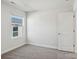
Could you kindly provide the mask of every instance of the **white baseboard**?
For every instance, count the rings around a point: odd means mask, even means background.
[[[41,44],[35,43],[29,43],[29,44],[38,46],[42,47],[51,48],[56,49],[58,48],[50,45]]]
[[[22,46],[26,44],[27,43],[22,43],[18,45],[11,48],[7,49],[6,50],[1,52],[1,55],[6,53],[17,48]]]
[[[61,50],[54,46],[41,44],[35,43],[29,43],[29,44],[42,47],[49,48],[56,49],[60,51],[64,51],[65,50]],[[72,51],[65,51],[68,52],[74,52]]]

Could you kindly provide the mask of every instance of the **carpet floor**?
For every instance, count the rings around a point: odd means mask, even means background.
[[[32,45],[25,45],[23,46],[18,48],[14,50],[4,54],[1,56],[1,59],[76,59],[76,54],[75,53],[65,52],[57,50],[54,49],[41,47]]]

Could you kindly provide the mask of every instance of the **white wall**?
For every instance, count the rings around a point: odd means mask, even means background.
[[[59,14],[64,13],[72,12],[72,10],[64,10],[56,11],[50,10],[52,11],[40,11],[29,13],[27,19],[27,38],[29,42],[29,43],[34,45],[46,47],[58,49],[58,44],[57,31],[57,26],[58,18]]]
[[[24,12],[19,10],[18,9],[8,5],[9,4],[6,4],[2,2],[1,7],[1,18],[2,16],[1,21],[1,33],[2,31],[1,35],[2,35],[1,41],[1,45],[2,47],[1,48],[2,54],[11,50],[25,44],[26,42],[25,35],[26,37],[25,33],[25,29],[26,31],[25,26],[25,22],[23,28],[23,36],[21,37],[17,37],[19,38],[12,39],[12,31],[10,30],[12,30],[10,17],[11,15],[15,15],[24,17],[24,23],[25,21],[26,22],[25,16],[26,17]]]
[[[35,44],[36,45],[48,47],[52,48],[56,48],[57,47],[57,43],[56,30],[56,22],[57,18],[56,20],[57,16],[56,18],[56,12],[50,11],[41,11],[39,12],[35,12],[28,15],[27,20],[27,35],[29,36],[27,36],[30,44]]]

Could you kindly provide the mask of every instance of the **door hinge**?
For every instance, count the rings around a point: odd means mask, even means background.
[[[75,18],[75,15],[73,15],[73,18]]]
[[[75,44],[73,44],[73,47],[75,47]]]
[[[75,30],[72,31],[75,32]]]

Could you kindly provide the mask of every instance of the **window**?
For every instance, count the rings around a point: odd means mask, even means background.
[[[18,27],[13,27],[13,31],[18,31]]]
[[[13,27],[13,37],[19,36],[18,35],[18,27]]]
[[[22,32],[23,24],[23,20],[24,18],[20,16],[11,16],[11,20],[12,30],[12,38],[15,38],[22,37]]]

